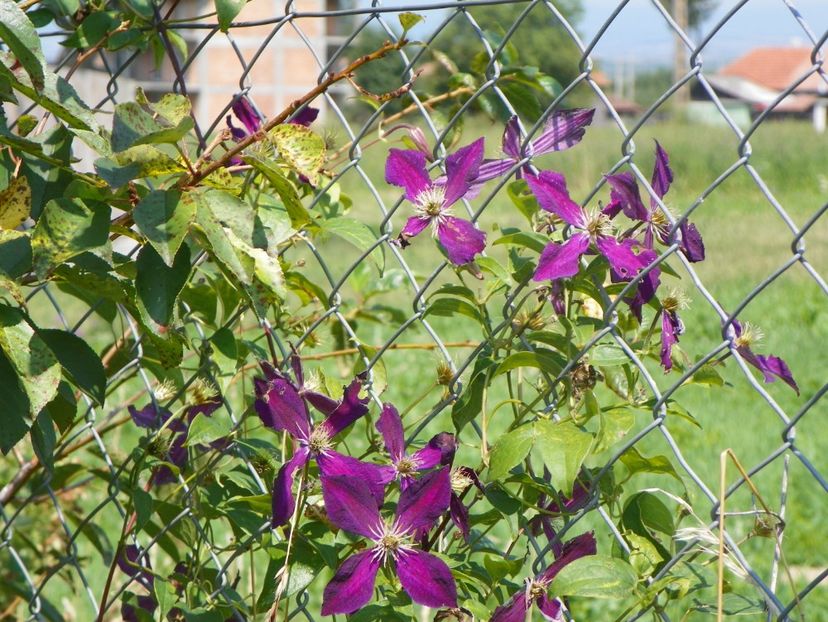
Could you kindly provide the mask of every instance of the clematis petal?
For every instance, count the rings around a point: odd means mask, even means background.
[[[679,336],[683,331],[683,327],[680,319],[675,311],[668,311],[664,310],[662,314],[661,353],[661,363],[666,373],[672,369],[672,348],[679,340]]]
[[[766,383],[774,382],[777,377],[787,384],[799,395],[800,391],[797,384],[794,379],[791,371],[785,361],[779,357],[772,355],[757,355],[747,346],[741,346],[736,349],[744,359],[762,373]],[[741,332],[741,326],[737,332],[737,337]],[[734,319],[734,327],[738,324]]]
[[[554,171],[541,171],[538,176],[531,173],[526,173],[525,178],[540,207],[545,210],[555,214],[572,226],[579,228],[584,228],[586,219],[582,208],[570,198],[564,176]]]
[[[563,550],[560,556],[542,573],[537,578],[538,582],[548,583],[566,566],[577,559],[587,556],[596,554],[597,550],[596,541],[592,532],[587,532],[570,540],[563,545]]]
[[[591,124],[595,111],[594,109],[569,109],[555,112],[548,118],[542,133],[531,145],[533,155],[538,155],[565,150],[579,143],[584,136],[587,126]]]
[[[427,217],[417,216],[413,216],[408,218],[404,226],[399,235],[401,241],[407,244],[407,240],[418,235],[430,225],[431,219]]]
[[[303,390],[300,393],[301,397],[307,402],[311,404],[316,410],[326,415],[329,415],[335,411],[341,402],[334,399],[327,395],[315,391]]]
[[[457,150],[446,158],[446,166],[445,207],[449,207],[466,194],[472,181],[476,179],[483,159],[484,149],[484,138],[481,137],[472,143]]]
[[[401,585],[415,603],[434,608],[445,607],[457,607],[457,593],[455,581],[448,566],[439,558],[426,552],[410,549],[404,549],[399,551],[396,557],[396,566]]]
[[[310,425],[309,414],[306,406],[295,386],[287,379],[283,377],[276,377],[269,382],[260,378],[254,378],[254,387],[256,398],[254,404],[255,409],[264,425],[276,431],[286,431],[295,438],[302,439],[308,439],[310,432]]]
[[[380,567],[380,558],[375,553],[373,548],[348,557],[340,566],[333,578],[326,586],[323,593],[322,615],[350,614],[365,606],[372,598],[377,573]]]
[[[634,252],[633,248],[637,243],[630,239],[620,242],[613,237],[609,236],[601,236],[596,241],[596,245],[598,249],[607,259],[617,278],[624,281],[629,280],[638,274],[645,265],[642,257]]]
[[[367,485],[376,502],[378,508],[383,503],[385,483],[388,483],[386,466],[361,461],[353,457],[344,455],[332,450],[328,450],[317,455],[317,461],[322,476],[327,477],[342,476],[359,479]]]
[[[310,453],[306,447],[301,446],[291,459],[282,465],[274,480],[272,495],[272,525],[276,527],[289,521],[295,509],[295,502],[292,490],[293,481],[296,470],[302,467],[308,462]]]
[[[382,436],[386,449],[390,455],[393,462],[398,462],[405,454],[405,445],[403,425],[397,409],[391,403],[384,403],[381,414],[375,426]]]
[[[344,389],[342,399],[334,411],[330,413],[322,425],[326,426],[331,436],[336,435],[368,412],[368,407],[369,397],[360,398],[359,394],[363,386],[363,379],[358,376]]]
[[[450,475],[449,468],[445,467],[439,470],[429,473],[413,483],[401,492],[397,510],[397,522],[402,529],[407,530],[428,526],[435,522],[448,508],[451,496]]]
[[[327,476],[323,473],[321,479],[323,497],[327,514],[331,522],[341,529],[373,539],[382,531],[382,521],[376,501],[367,483],[360,478],[346,475]]]
[[[317,108],[311,106],[307,106],[292,117],[288,123],[307,127],[313,123],[318,117],[320,110]]]
[[[237,142],[245,138],[248,134],[242,129],[234,125],[231,115],[226,115],[226,122],[230,131],[232,139]],[[241,162],[242,162],[240,158],[236,158]]]
[[[134,545],[127,545],[122,549],[117,558],[117,564],[121,571],[131,577],[135,577],[136,581],[151,591],[154,583],[154,576],[142,568],[151,569],[150,559],[144,550]]]
[[[629,304],[630,309],[639,321],[642,322],[642,308],[646,304],[654,297],[661,282],[660,277],[661,272],[658,268],[654,268],[640,279],[635,295],[625,301]],[[643,267],[646,267],[659,256],[654,251],[644,250],[638,255]]]
[[[490,622],[525,622],[526,616],[531,604],[526,598],[526,590],[521,590],[515,594],[509,602],[497,608],[491,617]]]
[[[232,109],[235,115],[244,126],[249,134],[253,134],[257,132],[261,125],[261,120],[247,97],[244,95],[235,100],[232,105]]]
[[[682,237],[680,244],[681,250],[690,262],[699,262],[705,260],[705,247],[701,236],[697,228],[691,223],[684,221],[680,226]]]
[[[537,605],[545,619],[554,622],[564,622],[563,605],[561,601],[557,598],[549,598],[546,594],[541,594],[537,601]]]
[[[657,141],[655,141],[656,145],[654,170],[651,185],[653,189],[659,198],[663,198],[668,191],[673,180],[673,173],[669,165],[669,158],[667,153]],[[655,207],[655,201],[651,200],[651,206]]]
[[[623,202],[616,196],[615,198],[612,198],[610,202],[604,207],[601,210],[602,213],[610,217],[610,219],[614,219],[621,211],[623,206]]]
[[[611,196],[612,199],[620,202],[624,213],[633,220],[648,221],[650,217],[650,213],[642,202],[637,182],[633,174],[629,172],[625,172],[605,177],[612,189]]]
[[[538,281],[553,280],[571,277],[578,273],[580,267],[579,262],[581,256],[588,250],[590,242],[586,234],[578,233],[563,243],[551,242],[545,247],[539,259],[537,268],[533,276],[533,280]]]
[[[422,191],[431,186],[431,182],[426,169],[426,158],[424,154],[415,150],[390,149],[386,163],[385,176],[386,182],[405,189],[407,200],[414,202]]]
[[[457,495],[452,493],[449,507],[451,520],[462,534],[465,541],[468,542],[470,531],[468,510],[466,507]]]
[[[482,252],[485,247],[486,234],[478,229],[470,221],[450,216],[444,216],[438,225],[437,232],[438,239],[444,248],[449,259],[454,265],[462,265],[473,261],[476,255]]]
[[[141,622],[142,620],[153,619],[154,612],[157,607],[157,603],[154,597],[149,595],[139,595],[135,597],[139,608],[147,612],[140,617],[135,607],[130,602],[122,602],[121,609],[122,622]]]
[[[427,445],[413,454],[421,470],[431,469],[439,465],[444,466],[451,465],[456,451],[456,440],[454,434],[443,432],[436,435],[430,439]]]
[[[471,199],[477,196],[484,182],[491,180],[504,174],[514,167],[518,159],[499,159],[497,160],[484,160],[480,166],[477,175],[469,189],[464,196]]]
[[[510,160],[517,160],[521,158],[520,152],[521,136],[518,117],[514,114],[506,124],[502,140],[502,150],[505,155],[509,156]]]
[[[139,410],[132,405],[127,406],[129,413],[134,423],[139,427],[155,430],[159,429],[163,424],[172,415],[169,411],[161,407],[157,407],[150,402],[143,408]]]

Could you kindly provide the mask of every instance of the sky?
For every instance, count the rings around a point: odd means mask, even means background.
[[[733,16],[708,45],[702,56],[705,63],[715,69],[756,46],[769,46],[804,45],[809,40],[784,0],[748,0],[746,4]],[[594,49],[594,55],[604,67],[610,67],[618,61],[643,69],[659,66],[671,66],[672,60],[673,40],[667,24],[653,4],[657,0],[629,0]],[[585,42],[592,39],[617,6],[619,0],[583,0],[584,14],[577,28]],[[817,39],[828,29],[828,0],[788,0],[798,10],[814,32]],[[740,0],[718,0],[716,7],[704,21],[700,31],[706,35]],[[430,17],[424,25],[412,32],[413,36],[424,36],[439,17],[431,12],[423,12]],[[423,7],[437,0],[419,0]],[[397,4],[396,0],[387,0],[383,5],[390,6]],[[369,0],[357,0],[361,4],[369,4]],[[408,0],[408,6],[417,3]],[[695,41],[702,38],[694,34]]]
[[[783,46],[795,44],[804,45],[808,42],[806,35],[783,0],[749,0],[717,34],[703,53],[703,60],[715,66],[722,65],[754,47],[766,45]],[[653,0],[630,0],[604,35],[595,49],[595,56],[607,60],[619,58],[643,67],[655,65],[670,65],[673,43],[667,24],[653,5]],[[598,31],[617,5],[616,0],[583,0],[585,12],[579,30],[585,39],[591,39]],[[817,40],[828,28],[828,0],[791,0],[815,33]],[[705,21],[700,31],[706,34],[737,4],[737,0],[719,0],[718,4]]]

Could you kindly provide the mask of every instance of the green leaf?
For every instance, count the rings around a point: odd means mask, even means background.
[[[166,619],[167,615],[174,606],[178,600],[178,596],[175,587],[169,582],[156,577],[153,584],[153,590],[155,595],[155,599],[158,604],[158,619],[162,620]]]
[[[663,474],[670,475],[680,482],[683,482],[667,457],[662,455],[650,457],[644,457],[636,448],[631,447],[621,455],[620,459],[630,472],[630,475],[643,472],[648,473]]]
[[[282,159],[297,173],[308,179],[310,184],[314,186],[318,185],[319,170],[322,166],[325,155],[325,143],[323,139],[308,128],[294,124],[281,124],[269,131],[268,135],[278,151]]]
[[[697,370],[691,377],[687,383],[706,385],[709,386],[724,386],[724,380],[712,364],[706,364]]]
[[[34,229],[32,240],[33,266],[38,277],[43,279],[57,266],[87,250],[104,245],[108,241],[109,225],[109,210],[96,204],[90,207],[81,199],[57,198],[47,203]]]
[[[187,282],[191,269],[190,251],[188,245],[182,245],[177,254],[172,267],[167,266],[152,246],[147,245],[141,248],[136,261],[137,272],[135,282],[138,307],[149,320],[150,327],[160,329],[164,333],[174,318],[176,301],[181,290]]]
[[[598,343],[591,348],[588,353],[590,365],[599,366],[614,366],[626,364],[631,360],[620,346],[614,343]]]
[[[648,492],[639,492],[629,498],[624,507],[622,518],[625,527],[642,536],[649,536],[647,529],[658,531],[672,537],[675,532],[675,526],[672,514],[665,504],[653,494]]]
[[[451,317],[457,315],[462,315],[475,320],[479,323],[483,323],[483,318],[478,308],[467,301],[459,298],[449,297],[441,297],[431,301],[425,313],[425,316],[434,315],[445,317]]]
[[[215,440],[227,437],[233,428],[228,418],[223,417],[216,413],[211,416],[207,416],[202,413],[197,415],[189,427],[186,443],[187,446],[192,446],[200,444],[206,445]]]
[[[28,180],[25,176],[20,176],[12,180],[7,188],[0,193],[0,228],[8,230],[15,229],[23,223],[29,216],[31,212],[32,202],[32,195]]]
[[[23,390],[19,381],[18,376],[7,357],[0,350],[0,389],[4,397],[3,407],[0,411],[0,450],[5,456],[29,430],[30,413],[31,409],[28,396]]]
[[[549,588],[550,593],[560,596],[576,596],[600,599],[620,599],[629,598],[633,592],[637,581],[636,573],[628,563],[620,559],[595,556],[587,556],[576,560],[564,567],[553,580]]]
[[[384,270],[385,262],[382,246],[376,246],[377,238],[373,231],[365,224],[355,219],[346,217],[336,217],[321,221],[321,231],[334,235],[350,243],[360,250],[366,252],[373,247],[368,257],[376,266],[381,277]]]
[[[138,104],[133,101],[116,105],[114,116],[111,142],[113,151],[120,152],[134,146],[157,143],[176,143],[193,129],[194,122],[191,116],[183,117],[177,124],[171,127],[164,127]]]
[[[39,329],[37,334],[51,350],[74,384],[101,405],[104,405],[106,388],[106,375],[99,356],[95,352],[84,340],[72,333],[63,330],[53,329]]]
[[[18,376],[23,389],[28,397],[29,413],[33,419],[56,394],[60,380],[60,367],[51,350],[29,325],[20,310],[4,305],[0,305],[0,347]]]
[[[547,244],[549,240],[539,234],[532,232],[517,232],[504,235],[493,242],[493,245],[511,245],[525,247],[541,253]]]
[[[11,0],[0,0],[0,38],[29,76],[32,84],[38,91],[44,88],[44,69],[45,61],[36,29],[24,12]]]
[[[20,231],[8,231],[0,230],[0,272],[11,278],[15,278],[30,270],[32,262],[31,240],[28,234]]]
[[[139,145],[115,154],[111,157],[99,158],[93,163],[98,174],[113,187],[117,188],[134,179],[159,176],[182,172],[184,171],[184,167],[169,156],[151,145]]]
[[[153,514],[153,497],[147,492],[139,487],[132,490],[132,496],[136,520],[135,526],[137,531],[141,531]]]
[[[592,435],[581,430],[571,422],[556,422],[549,420],[538,420],[535,424],[538,442],[536,446],[546,467],[550,472],[550,479],[553,486],[567,496],[571,496],[573,484],[583,463],[589,452],[593,439]]]
[[[220,30],[227,33],[229,26],[246,4],[246,0],[215,0],[215,4]]]
[[[245,161],[262,173],[282,200],[293,227],[298,229],[311,221],[310,213],[302,204],[295,188],[280,170],[270,164],[256,158],[246,156]]]
[[[533,445],[536,436],[534,425],[524,425],[501,436],[494,445],[490,453],[488,479],[492,481],[500,479],[527,456]]]
[[[457,433],[481,413],[484,390],[487,384],[487,371],[494,363],[489,356],[492,352],[484,350],[477,358],[472,374],[462,393],[453,406],[451,416]]]
[[[85,49],[92,47],[98,44],[108,33],[117,28],[120,21],[114,12],[96,11],[87,15],[77,27],[71,36],[60,43],[64,46]]]
[[[418,24],[424,21],[424,16],[411,12],[404,12],[397,15],[403,30],[401,37],[405,37],[409,30]]]
[[[31,428],[30,433],[33,448],[39,460],[45,467],[50,474],[54,470],[54,450],[56,442],[56,437],[53,425],[46,408],[40,412]]]
[[[593,453],[597,454],[608,449],[624,438],[635,423],[635,414],[630,408],[624,407],[619,408],[614,408],[601,412],[599,416],[599,430],[596,439],[596,443],[593,449]]]
[[[140,231],[144,234],[167,266],[172,267],[177,253],[195,217],[196,207],[189,194],[185,194],[183,198],[179,190],[153,190],[137,204],[133,212],[133,218]]]
[[[557,375],[564,367],[565,361],[562,357],[548,353],[522,351],[514,353],[502,360],[495,373],[495,376],[499,375],[520,367],[532,367],[540,369],[550,374]]]

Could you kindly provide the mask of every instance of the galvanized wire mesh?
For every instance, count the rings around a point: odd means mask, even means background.
[[[448,133],[484,91],[493,93],[510,112],[514,107],[496,82],[500,74],[499,52],[511,41],[520,47],[520,26],[531,13],[563,27],[581,54],[579,74],[526,133],[529,139],[541,129],[544,120],[578,85],[587,85],[618,130],[619,157],[613,171],[627,165],[662,208],[636,158],[635,135],[669,105],[678,90],[697,83],[736,138],[732,163],[689,205],[683,206],[682,219],[692,215],[728,178],[744,170],[784,225],[775,234],[790,242],[791,256],[751,289],[735,307],[725,309],[708,290],[695,269],[674,244],[663,251],[654,267],[669,259],[680,264],[712,315],[724,326],[720,341],[681,375],[662,381],[655,378],[618,331],[615,309],[624,296],[617,296],[604,315],[602,329],[556,378],[547,378],[552,391],[599,339],[612,338],[639,371],[653,400],[651,421],[623,443],[604,468],[609,469],[629,447],[659,434],[701,499],[693,509],[716,529],[719,505],[718,482],[703,480],[693,469],[694,460],[675,439],[666,405],[678,388],[705,364],[731,350],[746,382],[779,422],[758,433],[781,436],[777,450],[748,468],[751,478],[774,465],[780,470],[778,517],[784,521],[788,504],[788,477],[792,461],[801,464],[824,495],[828,482],[797,443],[796,429],[805,417],[816,417],[828,382],[806,398],[798,412],[787,412],[756,378],[734,348],[732,320],[786,272],[803,269],[824,295],[828,295],[828,284],[809,259],[805,239],[828,208],[827,202],[800,228],[752,165],[751,138],[780,102],[810,76],[817,75],[828,85],[822,58],[828,34],[812,30],[791,1],[781,0],[812,49],[811,64],[746,130],[739,127],[708,80],[701,54],[750,0],[741,0],[699,39],[680,29],[663,5],[653,0],[653,15],[683,40],[689,61],[684,74],[632,123],[623,119],[594,78],[593,49],[629,3],[620,2],[592,41],[584,41],[551,0],[464,0],[425,5],[375,1],[369,6],[305,11],[306,3],[290,1],[269,19],[237,23],[225,34],[209,19],[168,23],[167,28],[186,35],[193,47],[186,60],[170,47],[170,74],[166,83],[159,79],[159,89],[186,93],[199,90],[196,77],[189,72],[211,42],[220,39],[234,50],[238,66],[221,70],[239,75],[236,96],[247,94],[257,104],[257,85],[250,76],[265,51],[281,38],[292,37],[315,56],[319,82],[345,58],[350,46],[367,29],[380,27],[392,41],[397,36],[392,16],[399,11],[418,11],[436,22],[429,39],[435,40],[452,21],[465,22],[490,60],[486,69],[487,80],[440,131],[414,85],[411,94],[423,126],[430,130],[439,164],[446,153],[443,143]],[[111,444],[108,435],[123,411],[111,406],[104,410],[87,401],[85,419],[56,449],[56,456],[67,455],[77,448],[92,445],[100,461],[98,478],[109,482],[105,490],[94,486],[91,476],[69,483],[38,474],[38,461],[18,452],[19,473],[0,490],[0,562],[14,582],[23,586],[19,594],[31,620],[52,619],[43,602],[50,600],[59,575],[73,575],[81,589],[74,597],[89,604],[62,602],[65,619],[74,619],[74,608],[97,613],[101,599],[99,577],[89,577],[90,560],[79,553],[78,539],[95,525],[125,517],[121,484],[123,452]],[[454,373],[445,398],[437,403],[412,434],[412,438],[457,399],[462,389],[461,379],[485,345],[485,341],[463,356],[450,349],[425,313],[429,296],[448,264],[442,263],[424,276],[391,241],[405,216],[396,214],[402,200],[389,205],[369,171],[363,167],[363,146],[386,105],[358,124],[334,92],[324,94],[330,122],[338,126],[350,145],[347,162],[325,188],[318,188],[316,198],[346,175],[357,176],[374,200],[375,225],[381,232],[375,246],[382,246],[404,274],[411,296],[409,314],[382,344],[364,344],[342,307],[348,280],[373,248],[345,267],[306,238],[305,242],[324,279],[319,284],[328,296],[328,309],[293,342],[299,348],[325,322],[334,318],[370,373],[406,331],[419,326]],[[784,531],[780,530],[768,567],[759,572],[732,533],[726,535],[727,546],[764,601],[768,620],[796,619],[798,608],[827,576],[828,571],[818,572],[798,594],[783,596],[780,587],[780,563]],[[155,552],[168,529],[189,521],[216,572],[217,598],[233,603],[231,571],[258,537],[269,532],[275,540],[281,537],[263,517],[259,533],[217,550],[192,507],[186,507],[151,538],[131,536],[145,551]],[[106,89],[98,108],[107,108],[132,96],[132,88],[124,88],[126,73],[139,54],[115,58],[99,53],[96,63]],[[492,45],[467,9],[488,4],[515,4],[525,8],[496,48]],[[130,343],[129,360],[109,381],[112,386],[136,376],[154,401],[157,388],[142,366],[141,335],[124,309],[119,310],[123,339]],[[34,568],[14,543],[14,533],[25,532],[42,511],[53,517],[50,556]],[[93,317],[91,313],[70,319],[47,285],[30,294],[30,305],[48,308],[63,328],[82,334]],[[63,496],[100,493],[91,512],[71,520],[64,512]],[[310,23],[322,19],[345,22],[346,35],[334,41],[305,33]],[[222,125],[233,101],[230,97],[222,111],[207,118],[196,115],[196,132],[202,142]],[[502,326],[510,325],[526,299],[528,284],[512,290],[502,310]],[[400,82],[412,81],[426,48],[410,48],[398,52],[406,66]],[[464,208],[475,221],[503,191],[504,181]],[[652,580],[667,576],[675,565],[698,550],[698,538],[690,539]],[[302,592],[295,596],[290,618],[317,619],[308,607],[309,595]],[[104,606],[117,610],[113,604],[134,579],[119,576]],[[257,34],[252,57],[238,40],[253,28]],[[251,462],[242,458],[263,495],[270,491]],[[158,23],[174,15],[175,2],[157,8]],[[620,548],[627,546],[608,516],[599,510]],[[56,63],[64,74],[77,58],[73,51]],[[743,476],[728,488],[728,499],[746,485]],[[228,400],[226,407],[235,426],[241,415]],[[283,358],[290,347],[274,332]],[[662,620],[670,619],[666,611],[656,608],[651,611]],[[652,613],[645,610],[630,613],[630,621]],[[573,517],[565,529],[579,522],[585,511]],[[538,553],[546,552],[541,541],[531,543]],[[186,499],[190,499],[190,484],[182,480]],[[599,179],[587,202],[603,187]],[[226,326],[236,329],[237,315]],[[196,370],[185,384],[204,371]],[[675,228],[678,221],[665,211]]]

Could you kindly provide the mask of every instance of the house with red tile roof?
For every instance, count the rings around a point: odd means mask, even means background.
[[[826,122],[826,106],[828,102],[828,73],[820,74],[817,70],[821,65],[820,59],[812,60],[812,47],[757,47],[723,67],[718,72],[705,75],[711,85],[724,100],[739,101],[749,105],[753,117],[772,107],[772,115],[804,118],[811,117],[817,130],[824,131]]]

